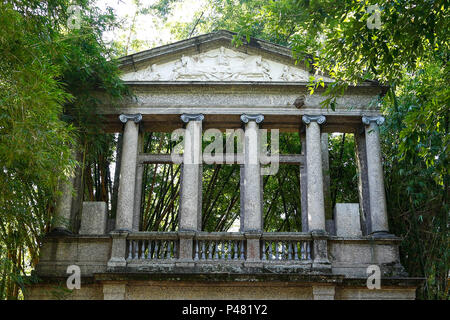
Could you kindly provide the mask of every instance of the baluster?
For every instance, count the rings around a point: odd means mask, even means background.
[[[268,260],[272,260],[273,259],[272,254],[272,241],[270,241],[268,242],[269,246],[269,255]]]
[[[145,240],[141,240],[141,250],[139,259],[145,259]]]
[[[244,240],[241,240],[240,243],[240,258],[241,260],[245,260],[244,247]]]
[[[149,259],[154,259],[155,257],[154,258],[155,252],[155,240],[151,240],[150,249],[149,255]]]
[[[172,257],[172,242],[171,240],[167,240],[167,246],[166,259],[171,259]]]
[[[134,248],[133,257],[134,259],[139,257],[138,253],[139,249],[139,245],[138,240],[133,240],[133,250]]]
[[[155,240],[154,243],[155,243],[154,252],[154,259],[159,259],[159,241]]]
[[[298,243],[296,240],[294,243],[294,259],[297,260],[298,260]]]
[[[208,243],[208,247],[207,245],[208,251],[208,260],[212,260],[212,243],[211,239]]]
[[[233,243],[233,260],[237,260],[238,258],[238,243],[235,241],[231,242]]]
[[[195,251],[194,260],[199,260],[199,251],[198,253],[199,249],[198,240],[195,240]]]
[[[302,260],[308,259],[307,258],[307,251],[306,244],[307,244],[306,242],[302,242],[301,244],[302,254],[301,256]]]
[[[216,239],[215,244],[215,259],[218,260],[219,258],[219,251],[218,246],[218,242]]]
[[[228,243],[227,252],[227,260],[231,260],[232,259],[231,246],[231,242],[229,239]]]
[[[221,242],[221,259],[224,260],[225,260],[226,256],[225,255],[225,242]]]
[[[264,239],[262,242],[262,260],[266,260],[266,242]]]
[[[279,260],[280,256],[280,252],[279,247],[280,242],[278,241],[276,241],[275,244],[276,256],[276,260]]]
[[[311,242],[305,242],[305,244],[307,248],[307,259],[310,260],[311,258]]]
[[[132,258],[132,240],[128,240],[129,244],[128,255],[127,260],[131,260]]]
[[[288,260],[292,260],[292,245],[293,245],[291,241],[289,241],[288,244]]]
[[[166,240],[165,242],[166,244],[165,259],[169,259],[170,255],[171,247],[171,242],[170,240]]]
[[[178,240],[174,240],[173,243],[173,257],[171,258],[176,259],[178,258]]]
[[[206,259],[205,252],[205,241],[203,241],[205,240],[201,241],[201,259],[204,260]]]

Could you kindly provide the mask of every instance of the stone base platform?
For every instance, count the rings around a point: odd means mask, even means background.
[[[26,292],[26,299],[35,300],[59,299],[82,300],[183,300],[187,299],[198,300],[331,300],[414,299],[416,288],[421,279],[411,278],[381,279],[381,289],[369,290],[366,286],[366,279],[347,279],[343,276],[335,276],[331,275],[315,276],[283,274],[167,274],[127,273],[99,273],[91,277],[81,279],[81,289],[70,291],[65,287],[66,278],[46,278],[40,283],[29,288]]]

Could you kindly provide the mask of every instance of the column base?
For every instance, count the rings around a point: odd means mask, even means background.
[[[108,262],[107,265],[108,269],[111,268],[115,269],[118,268],[124,268],[127,266],[127,262],[125,259],[125,258],[112,257]]]

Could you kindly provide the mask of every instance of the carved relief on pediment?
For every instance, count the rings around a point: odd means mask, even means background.
[[[191,80],[220,81],[257,80],[263,79],[267,81],[271,80],[270,69],[268,63],[259,56],[241,56],[230,50],[225,51],[222,46],[218,52],[208,52],[202,55],[192,57],[184,56],[178,61],[175,64],[170,77],[173,80]]]
[[[203,53],[191,56],[184,55],[178,60],[159,65],[154,64],[144,69],[123,75],[122,79],[126,81],[308,81],[309,75],[307,71],[294,67],[284,65],[280,63],[262,58],[260,55],[249,55],[222,47]]]

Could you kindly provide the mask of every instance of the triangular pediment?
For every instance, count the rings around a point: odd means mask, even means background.
[[[187,81],[228,82],[256,81],[261,82],[308,82],[311,74],[306,68],[296,65],[290,54],[290,49],[259,40],[258,43],[251,42],[244,47],[236,48],[231,45],[231,33],[224,31],[201,36],[196,39],[189,39],[174,44],[153,49],[130,56],[121,59],[123,68],[122,80],[133,82],[140,81],[147,82],[183,82]],[[332,80],[327,77],[321,77],[327,82]]]

